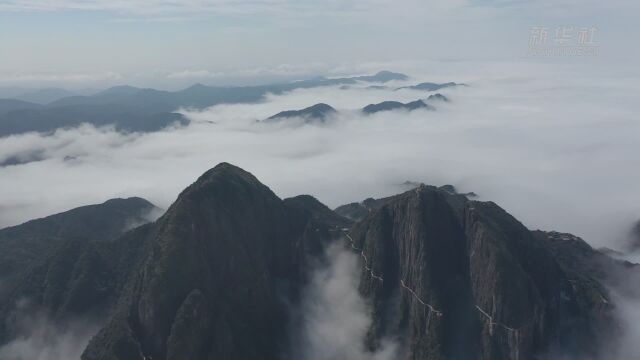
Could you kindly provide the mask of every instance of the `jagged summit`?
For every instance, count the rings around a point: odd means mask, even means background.
[[[362,265],[360,290],[374,306],[374,321],[370,340],[373,345],[387,334],[402,333],[407,337],[408,352],[419,358],[492,359],[529,359],[558,346],[569,354],[593,355],[597,350],[597,332],[612,316],[608,293],[588,273],[579,278],[564,268],[546,243],[539,239],[522,224],[494,203],[467,200],[464,196],[451,193],[449,186],[444,189],[423,185],[412,190],[377,202],[377,208],[370,207],[368,214],[351,229],[349,239],[367,261]],[[606,319],[603,324],[595,319]]]

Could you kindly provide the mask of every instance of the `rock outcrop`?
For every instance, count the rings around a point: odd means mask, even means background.
[[[575,285],[576,280],[565,271],[545,242],[538,239],[526,228],[494,203],[470,201],[463,196],[451,194],[433,187],[422,186],[416,189],[389,199],[353,227],[348,238],[355,251],[361,251],[366,261],[362,268],[361,292],[374,304],[374,318],[369,345],[374,348],[384,335],[401,334],[410,359],[530,359],[549,352],[562,352],[571,356],[594,355],[597,351],[597,339],[590,329],[605,324],[611,317],[611,307],[605,291],[595,302],[579,289],[585,283],[597,281],[588,274]],[[581,307],[588,302],[591,308]]]

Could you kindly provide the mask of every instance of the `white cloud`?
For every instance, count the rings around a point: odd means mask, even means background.
[[[274,66],[265,66],[249,68],[242,68],[232,69],[225,71],[214,71],[203,69],[188,69],[167,73],[166,78],[170,79],[196,81],[201,80],[214,79],[218,81],[225,81],[243,79],[247,81],[257,80],[265,78],[270,79],[289,79],[295,77],[303,78],[312,76],[316,74],[326,72],[332,69],[329,65],[319,62],[307,63],[300,65],[286,64],[282,64]]]
[[[62,321],[55,322],[43,312],[32,308],[26,300],[21,300],[10,316],[18,336],[10,342],[0,347],[0,358],[7,360],[46,360],[79,359],[87,344],[100,327],[99,323],[87,319]]]
[[[484,200],[493,200],[530,227],[571,232],[598,246],[616,247],[632,222],[640,218],[637,156],[640,152],[640,124],[637,120],[637,94],[640,90],[640,75],[625,68],[598,69],[575,61],[563,66],[551,64],[455,62],[426,63],[403,63],[399,70],[417,76],[411,83],[423,80],[467,82],[470,86],[442,90],[453,102],[435,105],[438,111],[390,112],[364,117],[356,111],[365,105],[386,100],[411,101],[429,94],[408,90],[329,87],[301,90],[269,98],[257,104],[224,105],[185,114],[194,121],[189,127],[148,134],[121,135],[108,128],[98,129],[89,126],[58,131],[52,135],[29,134],[0,139],[0,160],[38,153],[44,160],[0,169],[0,227],[114,197],[142,196],[165,208],[200,174],[224,160],[251,171],[282,198],[308,192],[332,207],[349,202],[394,194],[404,190],[400,184],[407,180],[439,185],[451,183],[464,192],[475,191]],[[281,111],[306,107],[322,101],[340,110],[340,114],[326,126],[266,126],[255,122]],[[356,340],[368,324],[366,314],[351,313],[349,333]],[[341,311],[307,329],[311,333],[340,325]],[[352,295],[348,282],[333,282],[330,270],[317,282]],[[621,299],[621,316],[633,321],[637,316],[637,302]],[[312,346],[333,343],[336,350],[354,351],[330,336]],[[635,327],[627,323],[626,345],[634,345]],[[341,71],[352,69],[379,70],[374,63],[362,66],[346,66]],[[623,356],[638,353],[634,347],[625,345]],[[356,295],[343,305],[362,305]],[[349,263],[348,258],[335,270],[341,272]],[[355,349],[364,358],[372,357]]]
[[[436,112],[388,113],[363,118],[355,110],[368,104],[385,100],[411,101],[429,95],[408,90],[319,88],[297,91],[256,104],[221,105],[201,112],[186,113],[195,121],[189,127],[150,134],[121,136],[115,132],[88,127],[60,131],[49,137],[32,134],[0,139],[0,160],[36,151],[46,159],[23,165],[0,168],[0,224],[7,225],[116,196],[143,196],[166,208],[183,188],[216,163],[227,160],[249,170],[283,197],[309,192],[330,206],[400,192],[398,184],[408,180],[437,184],[453,183],[465,191],[475,191],[485,199],[494,200],[530,227],[573,232],[598,245],[609,244],[622,234],[633,219],[640,218],[638,177],[640,169],[632,165],[639,150],[640,125],[636,121],[634,94],[638,92],[638,79],[623,72],[597,73],[582,67],[507,63],[490,64],[456,62],[434,64],[421,74],[414,68],[405,70],[423,80],[467,82],[472,86],[442,91],[453,100],[450,104],[436,104]],[[342,111],[331,126],[286,128],[258,126],[254,122],[284,110],[302,108],[322,101]]]
[[[362,360],[383,360],[398,359],[398,345],[390,339],[383,339],[381,348],[374,352],[366,351],[365,339],[371,323],[371,309],[358,292],[359,276],[360,272],[357,255],[348,251],[339,243],[334,243],[326,250],[327,264],[318,267],[313,273],[309,283],[303,291],[300,307],[295,313],[300,317],[298,325],[292,327],[293,347],[291,358],[303,360],[330,360],[339,359]]]

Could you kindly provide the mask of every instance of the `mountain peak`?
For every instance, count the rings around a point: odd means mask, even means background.
[[[267,120],[271,121],[297,117],[300,118],[304,118],[306,123],[310,123],[318,121],[320,122],[324,122],[328,116],[337,112],[334,108],[327,104],[323,103],[319,103],[300,110],[295,110],[283,111],[279,113],[268,118]]]
[[[210,200],[228,205],[240,201],[246,201],[250,202],[251,199],[264,198],[278,199],[277,197],[268,187],[263,184],[252,174],[236,166],[226,162],[222,162],[204,173],[192,184],[182,191],[175,203],[171,207],[169,212],[176,207],[182,207],[177,204],[194,203],[202,203]]]
[[[234,178],[241,179],[247,182],[254,183],[259,183],[258,179],[256,178],[250,173],[237,166],[234,165],[227,162],[221,162],[200,176],[194,184],[205,184],[215,180],[219,178]]]

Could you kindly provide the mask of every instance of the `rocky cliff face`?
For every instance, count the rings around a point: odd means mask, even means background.
[[[326,226],[315,201],[308,198],[282,201],[250,174],[229,164],[220,164],[205,174],[183,192],[163,217],[157,221],[147,242],[148,252],[140,268],[130,280],[127,291],[109,324],[93,339],[82,359],[136,359],[142,357],[152,359],[276,359],[286,344],[287,302],[296,297],[304,269],[303,261],[308,244],[322,236],[330,237],[330,228]]]
[[[530,231],[495,204],[466,200],[433,187],[423,186],[389,200],[353,227],[348,237],[355,250],[362,253],[363,263],[361,290],[374,304],[375,323],[371,330],[370,346],[375,347],[376,341],[386,334],[401,334],[410,359],[530,359],[537,355],[561,352],[573,355],[595,354],[597,340],[583,325],[594,326],[596,320],[609,318],[611,308],[604,291],[599,299],[591,299],[572,284],[576,279],[569,276],[543,241],[536,239]],[[579,305],[589,302],[598,309],[594,314]]]
[[[99,316],[107,321],[82,354],[83,360],[106,359],[286,359],[291,321],[291,310],[300,300],[301,292],[328,245],[340,241],[360,258],[359,292],[370,304],[371,323],[364,343],[371,352],[383,346],[384,339],[395,339],[399,344],[401,359],[543,359],[549,355],[575,358],[597,356],[602,332],[616,333],[612,299],[602,282],[621,277],[636,266],[614,260],[572,235],[529,230],[494,203],[475,201],[449,187],[420,186],[402,194],[382,199],[370,199],[331,210],[312,197],[304,195],[282,200],[249,173],[225,162],[208,171],[184,191],[160,219],[115,238],[89,240],[68,235],[52,250],[44,248],[3,303],[15,303],[19,296],[32,299],[55,318]],[[2,315],[5,341],[13,334],[9,312]]]

